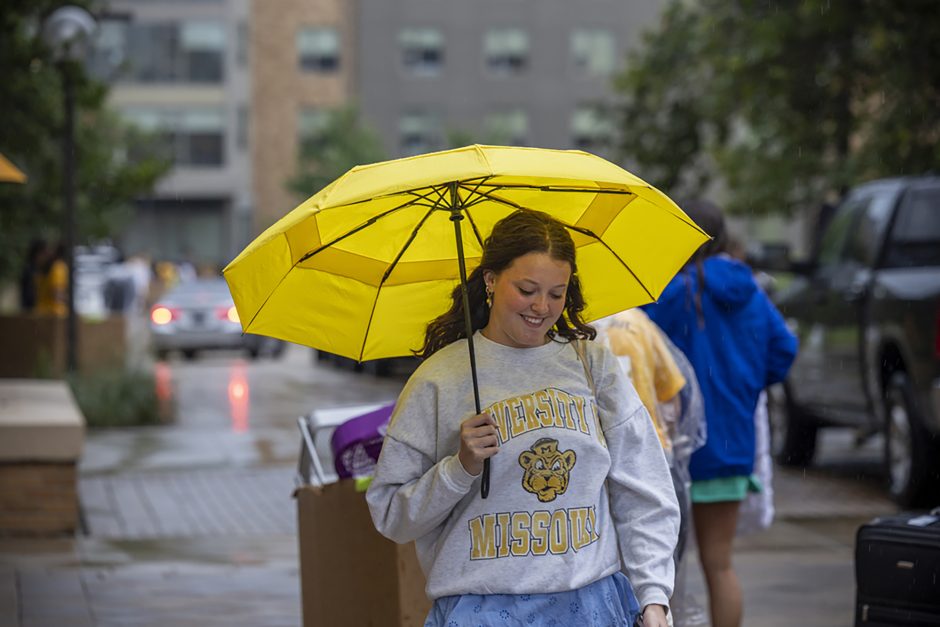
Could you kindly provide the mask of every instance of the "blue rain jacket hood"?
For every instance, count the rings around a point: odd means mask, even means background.
[[[753,473],[755,450],[754,414],[760,393],[767,386],[783,380],[796,355],[797,339],[787,328],[782,317],[756,283],[749,266],[722,255],[707,258],[701,263],[705,277],[700,286],[697,266],[689,265],[670,282],[658,302],[646,307],[646,312],[687,356],[694,368],[704,399],[708,438],[704,446],[691,456],[690,470],[693,481],[745,475]],[[696,296],[701,293],[701,317],[696,308]]]

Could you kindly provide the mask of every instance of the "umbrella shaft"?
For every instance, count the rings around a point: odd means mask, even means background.
[[[455,236],[458,255],[458,262],[461,284],[461,293],[470,360],[476,414],[482,413],[480,400],[473,339],[473,330],[470,309],[464,253],[462,240],[461,225],[463,217],[459,202],[459,197],[457,193],[456,184],[452,184],[451,189],[452,204],[451,209],[451,219],[455,228]],[[487,498],[489,490],[489,459],[485,459],[481,481],[481,498]]]

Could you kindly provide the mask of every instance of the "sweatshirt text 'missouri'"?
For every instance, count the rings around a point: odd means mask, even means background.
[[[649,415],[608,349],[588,341],[587,354],[597,393],[596,401],[575,348],[566,342],[552,342],[540,347],[518,349],[492,342],[478,332],[474,337],[481,403],[496,420],[501,450],[492,458],[489,498],[479,497],[479,478],[467,474],[457,457],[460,423],[475,413],[466,339],[447,346],[420,365],[403,390],[391,420],[367,500],[378,531],[397,542],[415,541],[430,599],[459,594],[535,594],[577,589],[618,571],[622,564],[642,606],[652,603],[667,605],[674,583],[673,551],[677,540],[679,513],[669,469]]]

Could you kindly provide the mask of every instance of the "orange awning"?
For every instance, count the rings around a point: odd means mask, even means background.
[[[27,176],[5,157],[0,153],[0,182],[26,183]]]

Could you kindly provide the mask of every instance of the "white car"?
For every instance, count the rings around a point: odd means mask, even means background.
[[[170,290],[153,305],[150,312],[150,325],[152,346],[158,357],[164,359],[172,350],[179,350],[186,359],[194,359],[201,350],[216,349],[246,350],[253,359],[266,352],[279,357],[286,344],[278,339],[243,333],[239,318],[227,285],[222,278],[201,278],[182,283]]]

